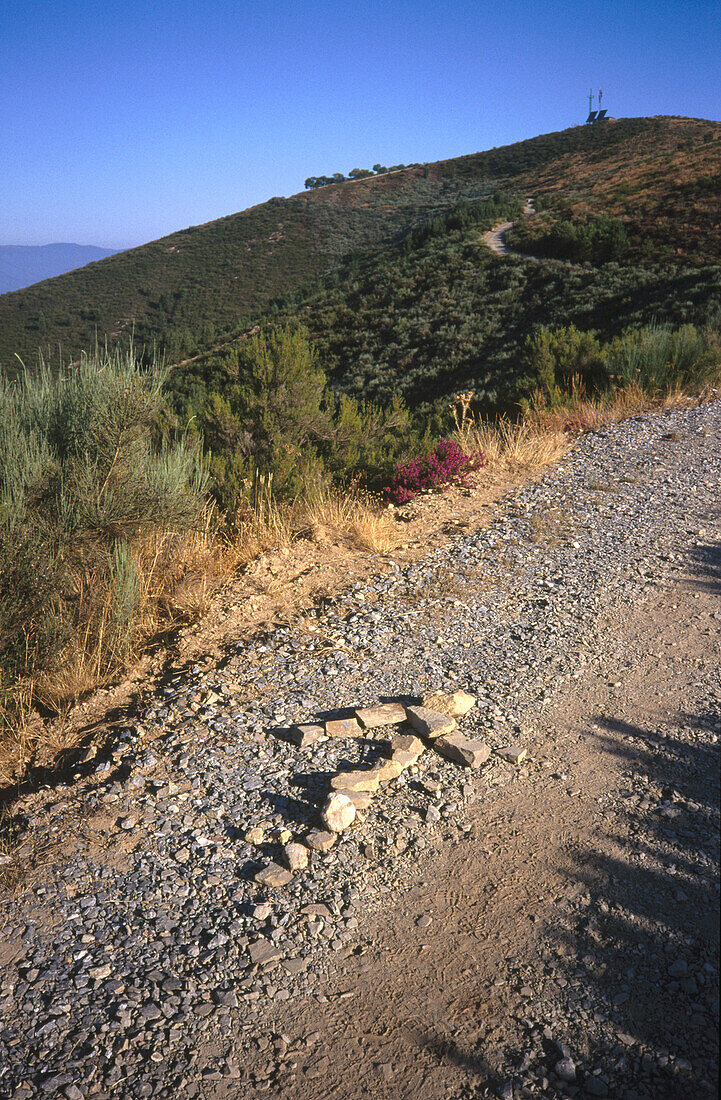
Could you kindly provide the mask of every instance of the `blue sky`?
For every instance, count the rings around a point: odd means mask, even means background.
[[[604,103],[615,116],[677,114],[719,119],[721,102],[721,4],[716,0],[607,0],[598,3],[543,0],[365,0],[72,0],[5,0],[0,9],[0,59],[3,100],[0,123],[4,165],[0,178],[0,244],[33,244],[66,241],[125,248],[302,189],[306,176],[386,163],[436,160],[500,145],[583,122],[589,86],[604,88]]]

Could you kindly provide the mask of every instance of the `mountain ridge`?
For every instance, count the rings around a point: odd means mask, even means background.
[[[717,122],[661,117],[617,120],[598,127],[579,126],[504,146],[382,175],[335,184],[267,202],[105,258],[97,264],[0,297],[0,364],[13,371],[16,353],[31,366],[39,349],[61,347],[70,359],[100,339],[158,343],[172,359],[212,346],[219,336],[239,328],[293,296],[352,255],[399,240],[410,231],[448,213],[461,203],[478,203],[504,187],[516,193],[537,193],[537,182],[583,212],[601,203],[630,219],[645,193],[667,202],[663,174],[685,170],[692,184],[705,175],[712,183],[720,162],[721,129]],[[609,185],[632,163],[639,166],[639,199],[620,194]],[[717,240],[718,230],[701,217],[694,241]],[[678,225],[683,223],[683,210],[673,207]],[[654,215],[665,233],[662,209]]]

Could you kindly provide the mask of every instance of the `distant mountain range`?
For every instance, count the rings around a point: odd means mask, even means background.
[[[107,249],[70,243],[57,243],[39,246],[0,245],[0,295],[30,286],[40,281],[74,270],[87,264],[115,254],[118,250]]]

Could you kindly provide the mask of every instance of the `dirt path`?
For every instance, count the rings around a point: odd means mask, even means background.
[[[483,235],[483,240],[493,253],[501,255],[518,254],[508,247],[505,242],[505,234],[517,223],[513,222],[501,222]],[[530,197],[526,199],[523,212],[525,218],[536,214],[534,198]]]
[[[281,1097],[355,1099],[359,1097],[426,1098],[488,1096],[574,1095],[583,1079],[582,1095],[621,1097],[714,1097],[713,1064],[717,959],[710,960],[718,935],[718,888],[707,855],[716,846],[718,787],[716,752],[718,717],[708,710],[708,695],[718,684],[719,558],[705,574],[685,566],[653,606],[613,624],[624,660],[560,696],[536,733],[532,762],[506,784],[478,800],[462,833],[449,832],[440,851],[431,853],[380,915],[361,918],[362,951],[336,964],[319,1000],[274,1015],[270,1025],[295,1052],[291,1069],[278,1076],[267,1049],[247,1067],[247,1084]],[[552,1071],[566,1052],[574,1063],[576,1081],[565,1085]],[[217,1094],[238,1097],[237,1087]]]

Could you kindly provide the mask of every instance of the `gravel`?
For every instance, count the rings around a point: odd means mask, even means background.
[[[109,859],[83,834],[68,858],[46,868],[31,890],[2,901],[4,967],[0,987],[0,1094],[15,1097],[204,1096],[205,1082],[238,1079],[244,1051],[261,1049],[272,1004],[321,993],[329,959],[358,942],[357,913],[384,909],[390,891],[424,850],[439,848],[448,829],[463,829],[465,806],[510,770],[498,751],[528,739],[540,710],[570,681],[619,657],[607,629],[614,608],[651,599],[658,586],[672,581],[682,554],[700,562],[718,536],[721,439],[721,403],[636,418],[581,438],[569,456],[534,485],[510,493],[491,528],[460,536],[403,568],[385,558],[381,575],[322,602],[291,626],[234,648],[224,663],[210,670],[190,668],[145,701],[108,751],[79,767],[76,781],[24,803],[20,820],[44,842],[64,837],[76,818],[110,817],[113,843],[122,832],[122,850]],[[390,731],[372,728],[356,739],[321,738],[301,749],[287,735],[292,725],[347,717],[353,708],[392,699],[418,704],[428,692],[460,688],[476,696],[477,707],[461,720],[464,735],[484,740],[495,752],[478,771],[469,772],[429,750],[357,815],[357,823],[281,888],[261,885],[254,876],[271,862],[286,866],[285,847],[321,825],[320,810],[334,771],[375,763]],[[678,950],[669,960],[668,979],[697,982],[704,968]],[[555,1052],[557,1083],[579,1091],[571,1052]],[[277,1035],[268,1048],[267,1082],[292,1056]],[[233,1036],[226,1061],[203,1067],[203,1045]],[[652,1096],[645,1068],[638,1062],[630,1076],[639,1096]],[[711,879],[718,872],[711,843],[695,872]],[[601,1075],[584,1077],[585,1095],[610,1095]],[[673,805],[646,799],[676,829]],[[263,828],[260,844],[244,839],[253,827]],[[710,713],[718,714],[719,696],[705,700]]]

